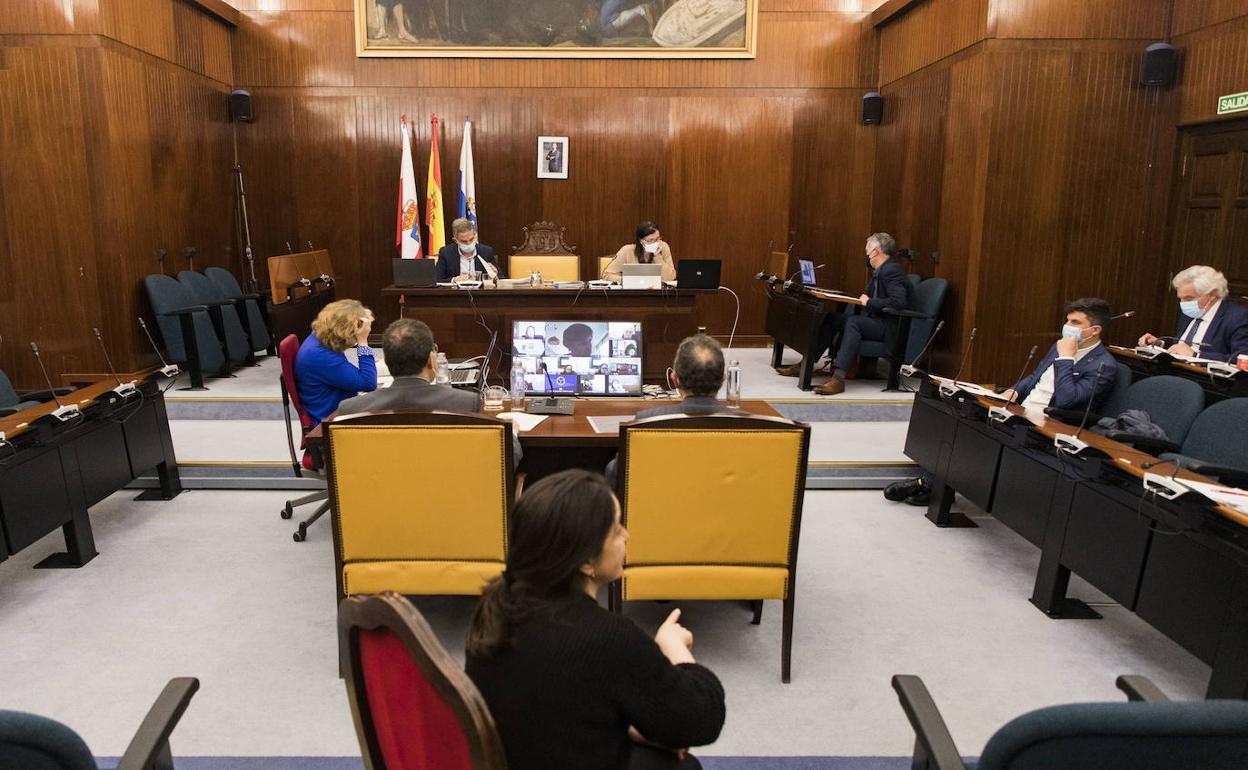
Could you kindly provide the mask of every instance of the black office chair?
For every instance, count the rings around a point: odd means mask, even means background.
[[[1119,676],[1117,684],[1132,702],[1067,704],[1038,709],[1009,721],[991,737],[977,763],[966,765],[936,705],[920,677],[898,674],[891,681],[916,736],[912,767],[916,770],[1023,770],[1152,770],[1226,770],[1248,767],[1248,701],[1228,700],[1170,702],[1146,677]]]
[[[92,753],[80,736],[68,726],[48,718],[23,712],[0,710],[0,767],[24,770],[98,770]],[[117,770],[174,770],[169,738],[200,685],[196,678],[176,678],[170,680],[147,714],[117,765]]]
[[[942,278],[931,278],[916,284],[914,309],[907,311],[884,311],[901,318],[896,338],[890,350],[883,341],[864,341],[859,348],[860,358],[889,359],[886,390],[896,390],[899,386],[899,369],[903,363],[913,363],[930,336],[938,320],[948,288],[948,282]],[[917,278],[917,274],[909,274],[908,278]]]
[[[1194,381],[1170,375],[1160,375],[1145,378],[1130,384],[1121,394],[1117,395],[1117,385],[1101,407],[1089,416],[1088,424],[1093,424],[1103,416],[1114,417],[1128,410],[1139,410],[1148,414],[1152,422],[1163,430],[1166,436],[1165,441],[1111,430],[1104,435],[1114,440],[1135,445],[1143,450],[1159,446],[1165,451],[1181,445],[1193,423],[1204,407],[1205,391]],[[1049,408],[1046,413],[1072,424],[1082,421],[1083,412],[1079,410],[1065,410]],[[1144,446],[1145,439],[1162,443]],[[1120,378],[1123,364],[1118,364]]]
[[[276,348],[269,332],[269,325],[265,311],[266,301],[263,295],[245,293],[232,273],[224,268],[216,267],[209,267],[204,270],[204,275],[212,282],[223,297],[234,301],[236,309],[249,338],[252,351],[256,352],[265,351],[270,355],[276,355]]]
[[[1137,444],[1137,448],[1153,450],[1166,449],[1159,454],[1159,459],[1178,461],[1183,467],[1204,475],[1214,477],[1223,483],[1248,489],[1248,442],[1244,436],[1244,429],[1248,424],[1248,397],[1223,400],[1210,406],[1196,418],[1181,446],[1162,447],[1156,444],[1145,446]]]
[[[231,364],[237,366],[245,364],[254,365],[255,361],[250,342],[244,329],[234,302],[223,294],[211,280],[201,273],[187,270],[179,272],[177,280],[193,293],[198,303],[206,307],[218,336],[224,342],[226,353]]]
[[[73,387],[57,388],[51,391],[46,389],[20,393],[16,391],[6,373],[0,369],[0,418],[51,400],[55,397],[63,396],[73,391]]]
[[[190,377],[192,389],[204,389],[203,376],[228,376],[228,365],[222,345],[205,306],[197,302],[194,294],[185,286],[169,276],[154,274],[145,277],[144,282],[166,350],[165,356],[170,362],[184,365]]]

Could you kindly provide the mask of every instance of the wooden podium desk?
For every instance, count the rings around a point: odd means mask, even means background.
[[[1163,375],[1177,376],[1194,381],[1204,389],[1206,396],[1206,406],[1228,398],[1248,397],[1248,372],[1240,372],[1228,378],[1212,375],[1204,366],[1176,360],[1164,354],[1158,358],[1152,359],[1139,355],[1133,348],[1113,345],[1106,346],[1117,361],[1126,365],[1132,372],[1134,379],[1142,379],[1150,376]]]
[[[404,316],[423,321],[431,327],[440,350],[452,358],[466,358],[484,354],[493,331],[499,331],[499,344],[507,351],[511,350],[512,321],[639,321],[642,327],[643,351],[642,376],[644,381],[661,382],[681,340],[697,332],[696,298],[717,293],[714,289],[699,290],[672,288],[659,290],[597,289],[570,290],[542,287],[466,290],[451,288],[402,288],[391,285],[382,289],[382,295],[398,301],[405,298],[401,311]]]
[[[765,332],[773,338],[772,367],[781,366],[784,347],[790,347],[803,355],[803,363],[797,386],[802,390],[810,390],[814,367],[817,362],[810,352],[816,347],[825,315],[832,312],[862,305],[858,297],[824,289],[793,284],[786,290],[780,282],[768,281],[768,304],[765,322]]]
[[[6,435],[6,443],[0,445],[0,562],[60,527],[63,531],[68,552],[51,555],[37,567],[80,567],[97,554],[87,509],[147,471],[157,470],[161,489],[142,493],[139,499],[169,499],[182,491],[159,374],[143,372],[137,384],[140,396],[123,402],[111,396],[114,380],[103,380],[61,397],[61,403],[78,405],[82,417],[61,424],[49,415],[58,407],[55,402],[41,404],[0,419],[0,432]]]

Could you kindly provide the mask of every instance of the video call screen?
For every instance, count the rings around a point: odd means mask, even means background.
[[[515,321],[512,334],[513,356],[524,368],[528,395],[580,395],[619,396],[642,395],[641,369],[642,357],[641,327],[639,322],[557,321]]]

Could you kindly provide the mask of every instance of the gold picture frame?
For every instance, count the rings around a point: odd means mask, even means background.
[[[755,58],[757,49],[759,0],[498,0],[354,0],[357,57],[447,58],[539,58],[722,59]]]

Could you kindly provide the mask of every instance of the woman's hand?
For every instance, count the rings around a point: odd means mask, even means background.
[[[674,609],[657,631],[655,640],[663,653],[672,664],[689,663],[696,662],[691,652],[693,644],[693,635],[689,630],[679,624],[680,609]]]
[[[357,322],[357,346],[368,346],[368,338],[371,331],[372,322],[370,320],[362,319]]]

